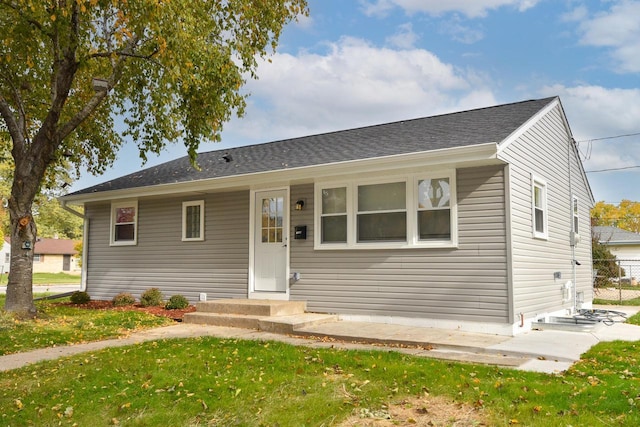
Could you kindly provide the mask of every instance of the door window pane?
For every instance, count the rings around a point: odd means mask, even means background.
[[[262,217],[261,221],[262,231],[262,243],[279,243],[283,242],[283,239],[284,198],[280,197],[268,198],[262,199]]]

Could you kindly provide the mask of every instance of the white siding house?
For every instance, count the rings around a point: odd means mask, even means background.
[[[194,301],[200,298],[262,298],[306,301],[309,311],[336,313],[348,319],[455,328],[511,335],[526,330],[537,320],[590,305],[592,299],[589,212],[593,199],[559,98],[548,98],[199,154],[199,172],[184,157],[62,197],[64,204],[84,206],[86,224],[84,261],[86,288],[93,298],[108,299],[125,290],[138,296],[149,287],[160,287],[166,295],[181,294]]]

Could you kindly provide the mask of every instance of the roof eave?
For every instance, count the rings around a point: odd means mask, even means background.
[[[76,204],[142,197],[149,197],[185,193],[193,193],[238,188],[253,188],[258,183],[289,182],[309,179],[314,180],[339,175],[418,167],[443,165],[468,166],[487,164],[499,164],[503,162],[497,158],[497,146],[495,142],[466,146],[372,158],[330,163],[223,177],[210,178],[199,180],[130,188],[85,194],[61,196],[60,200],[70,204]]]

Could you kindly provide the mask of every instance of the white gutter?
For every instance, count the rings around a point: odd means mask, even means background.
[[[83,221],[82,253],[81,280],[81,284],[80,291],[86,291],[87,279],[87,271],[88,241],[89,223],[89,219],[83,214],[67,206],[67,202],[64,200],[59,200],[62,208],[66,211],[71,213],[76,216],[80,217]]]

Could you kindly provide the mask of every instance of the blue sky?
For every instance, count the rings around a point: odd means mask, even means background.
[[[287,27],[271,62],[261,61],[258,71],[259,81],[249,81],[245,89],[251,94],[245,117],[226,123],[222,143],[202,143],[200,152],[419,117],[555,95],[560,97],[587,171],[617,168],[627,168],[614,171],[587,173],[595,198],[612,204],[624,199],[640,201],[640,167],[640,137],[640,1],[614,0],[309,0],[310,15]],[[113,168],[98,178],[84,173],[71,190],[76,190],[139,170],[141,163],[134,144],[126,144]],[[145,168],[185,155],[185,148],[178,143],[170,145],[160,156],[150,156]]]

